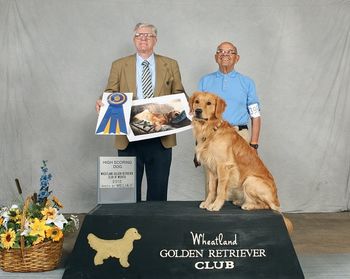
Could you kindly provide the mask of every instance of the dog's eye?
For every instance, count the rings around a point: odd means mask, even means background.
[[[199,102],[199,100],[195,100],[195,103],[198,104]]]
[[[211,105],[211,102],[209,101],[208,100],[207,105]]]

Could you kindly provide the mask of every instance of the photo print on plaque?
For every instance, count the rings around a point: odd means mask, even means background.
[[[127,136],[130,142],[135,141],[159,137],[178,133],[186,130],[191,129],[191,117],[189,113],[189,108],[185,93],[178,93],[180,94],[175,94],[140,100],[133,100],[132,105],[130,119],[130,131]]]

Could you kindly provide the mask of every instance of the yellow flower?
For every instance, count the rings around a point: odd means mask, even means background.
[[[3,223],[3,219],[4,218],[0,217],[0,227]]]
[[[13,247],[14,243],[15,243],[16,235],[15,231],[12,230],[14,229],[10,229],[4,233],[0,235],[1,237],[1,243],[5,249],[9,249]]]
[[[53,199],[53,201],[58,207],[63,208],[63,206],[61,202],[60,202],[56,196],[53,196],[52,201]]]
[[[34,245],[38,244],[44,241],[44,237],[38,236],[38,238],[33,242],[33,246]]]
[[[21,214],[20,214],[16,216],[16,222],[17,224],[21,224],[22,216]]]
[[[51,238],[54,241],[59,241],[63,236],[63,232],[58,227],[54,226],[53,227],[49,227],[49,228],[46,232],[46,234],[47,238]]]
[[[30,236],[38,236],[45,237],[45,230],[49,227],[45,225],[45,220],[40,220],[37,218],[35,218],[33,223],[31,224],[30,225],[31,231],[29,233]]]
[[[10,211],[10,220],[15,221],[13,222],[19,223],[21,219],[21,213],[19,209],[13,209],[11,210]]]
[[[48,207],[50,208],[44,208],[41,212],[45,219],[55,219],[57,214],[57,209],[52,207]]]

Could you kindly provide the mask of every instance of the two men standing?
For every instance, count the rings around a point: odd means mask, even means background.
[[[157,42],[157,29],[153,24],[140,23],[135,26],[133,40],[136,50],[136,54],[121,58],[113,62],[105,92],[133,92],[133,99],[142,99],[185,92],[181,79],[178,63],[174,60],[154,53],[154,48]],[[219,66],[219,70],[201,78],[199,85],[199,90],[217,94],[226,101],[227,107],[223,118],[231,123],[253,148],[257,149],[260,129],[260,121],[259,102],[256,95],[254,82],[249,78],[235,71],[234,67],[239,59],[236,47],[231,43],[223,42],[217,47],[215,59]],[[147,181],[147,201],[167,201],[168,182],[172,157],[172,147],[176,145],[176,136],[174,135],[134,142],[129,142],[126,136],[116,136],[115,144],[119,156],[135,156],[137,160],[137,201],[141,201],[141,189],[142,179],[145,169]],[[99,112],[102,102],[101,100],[96,100],[96,111]],[[251,138],[249,138],[248,127],[249,118],[252,126]]]

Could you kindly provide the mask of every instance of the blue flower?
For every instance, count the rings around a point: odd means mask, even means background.
[[[43,160],[43,166],[41,166],[42,174],[40,178],[40,188],[38,196],[38,201],[39,203],[43,202],[45,198],[49,198],[48,197],[51,193],[51,191],[49,191],[49,182],[52,178],[52,176],[49,172],[48,174],[48,169],[46,164],[47,160]]]

